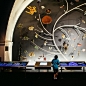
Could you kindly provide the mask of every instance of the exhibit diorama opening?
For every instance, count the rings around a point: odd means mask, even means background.
[[[58,55],[60,61],[85,61],[86,51],[86,38],[85,40],[86,35],[86,31],[85,26],[86,28],[85,19],[86,15],[85,17],[86,2],[85,4],[84,1],[75,2],[77,1],[66,1],[60,0],[59,4],[56,0],[47,0],[39,2],[38,2],[35,0],[28,5],[22,13],[18,20],[14,30],[13,37],[13,43],[12,54],[12,58],[15,62],[15,60],[22,61],[29,61],[29,63],[34,64],[35,64],[36,61],[50,61],[53,59],[54,55]],[[74,4],[71,4],[72,3]]]
[[[28,65],[33,65],[33,67],[38,62],[51,62],[55,55],[58,55],[58,59],[63,62],[62,65],[66,65],[67,66],[70,62],[72,66],[77,64],[77,65],[81,64],[85,66],[85,63],[84,63],[86,60],[85,58],[86,54],[86,38],[85,40],[86,34],[86,23],[85,25],[86,17],[86,13],[85,8],[86,10],[86,5],[85,1],[80,1],[82,0],[77,1],[73,0],[59,0],[61,1],[53,0],[44,0],[46,1],[38,0],[31,1],[22,1],[18,6],[17,2],[18,3],[16,0],[14,4],[12,12],[9,19],[8,26],[6,34],[5,53],[5,61],[27,61],[28,63]],[[15,9],[16,4],[19,8],[18,10]],[[13,12],[14,12],[15,15],[13,15]],[[14,9],[16,10],[14,11],[13,11]],[[13,22],[13,23],[11,22],[12,20]],[[12,30],[9,29],[13,28],[12,29]],[[78,61],[79,63],[76,62]]]

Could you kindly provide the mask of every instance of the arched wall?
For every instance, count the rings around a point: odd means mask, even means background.
[[[12,41],[14,29],[16,24],[18,20],[18,19],[23,11],[33,0],[15,0],[11,13],[9,18],[6,32],[5,45],[6,46],[8,47],[8,51],[5,51],[4,60],[5,61],[12,61],[12,48],[13,42]]]

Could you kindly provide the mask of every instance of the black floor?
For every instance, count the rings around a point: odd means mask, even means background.
[[[42,73],[37,72],[33,73],[34,72],[30,73],[32,72],[26,72],[26,79],[25,77],[25,73],[23,72],[1,72],[0,75],[0,86],[50,86],[48,85],[53,86],[55,85],[56,86],[60,85],[58,86],[65,86],[63,85],[70,86],[85,86],[86,84],[85,85],[86,81],[86,73],[80,72],[69,72],[71,73],[67,72],[64,72],[61,77],[61,73],[60,72],[57,80],[54,80],[53,77],[53,73],[49,72],[50,73],[46,72],[44,73],[40,72]],[[63,76],[63,80],[62,78]]]

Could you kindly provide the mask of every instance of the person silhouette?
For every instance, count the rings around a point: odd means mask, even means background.
[[[60,63],[58,59],[58,55],[55,55],[54,58],[51,63],[53,64],[54,77],[54,79],[57,79],[58,73],[58,66],[60,66]]]

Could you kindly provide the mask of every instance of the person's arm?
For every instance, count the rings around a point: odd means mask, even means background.
[[[53,60],[51,62],[53,65]]]
[[[61,66],[60,65],[59,59],[58,61],[59,65],[57,66]]]

